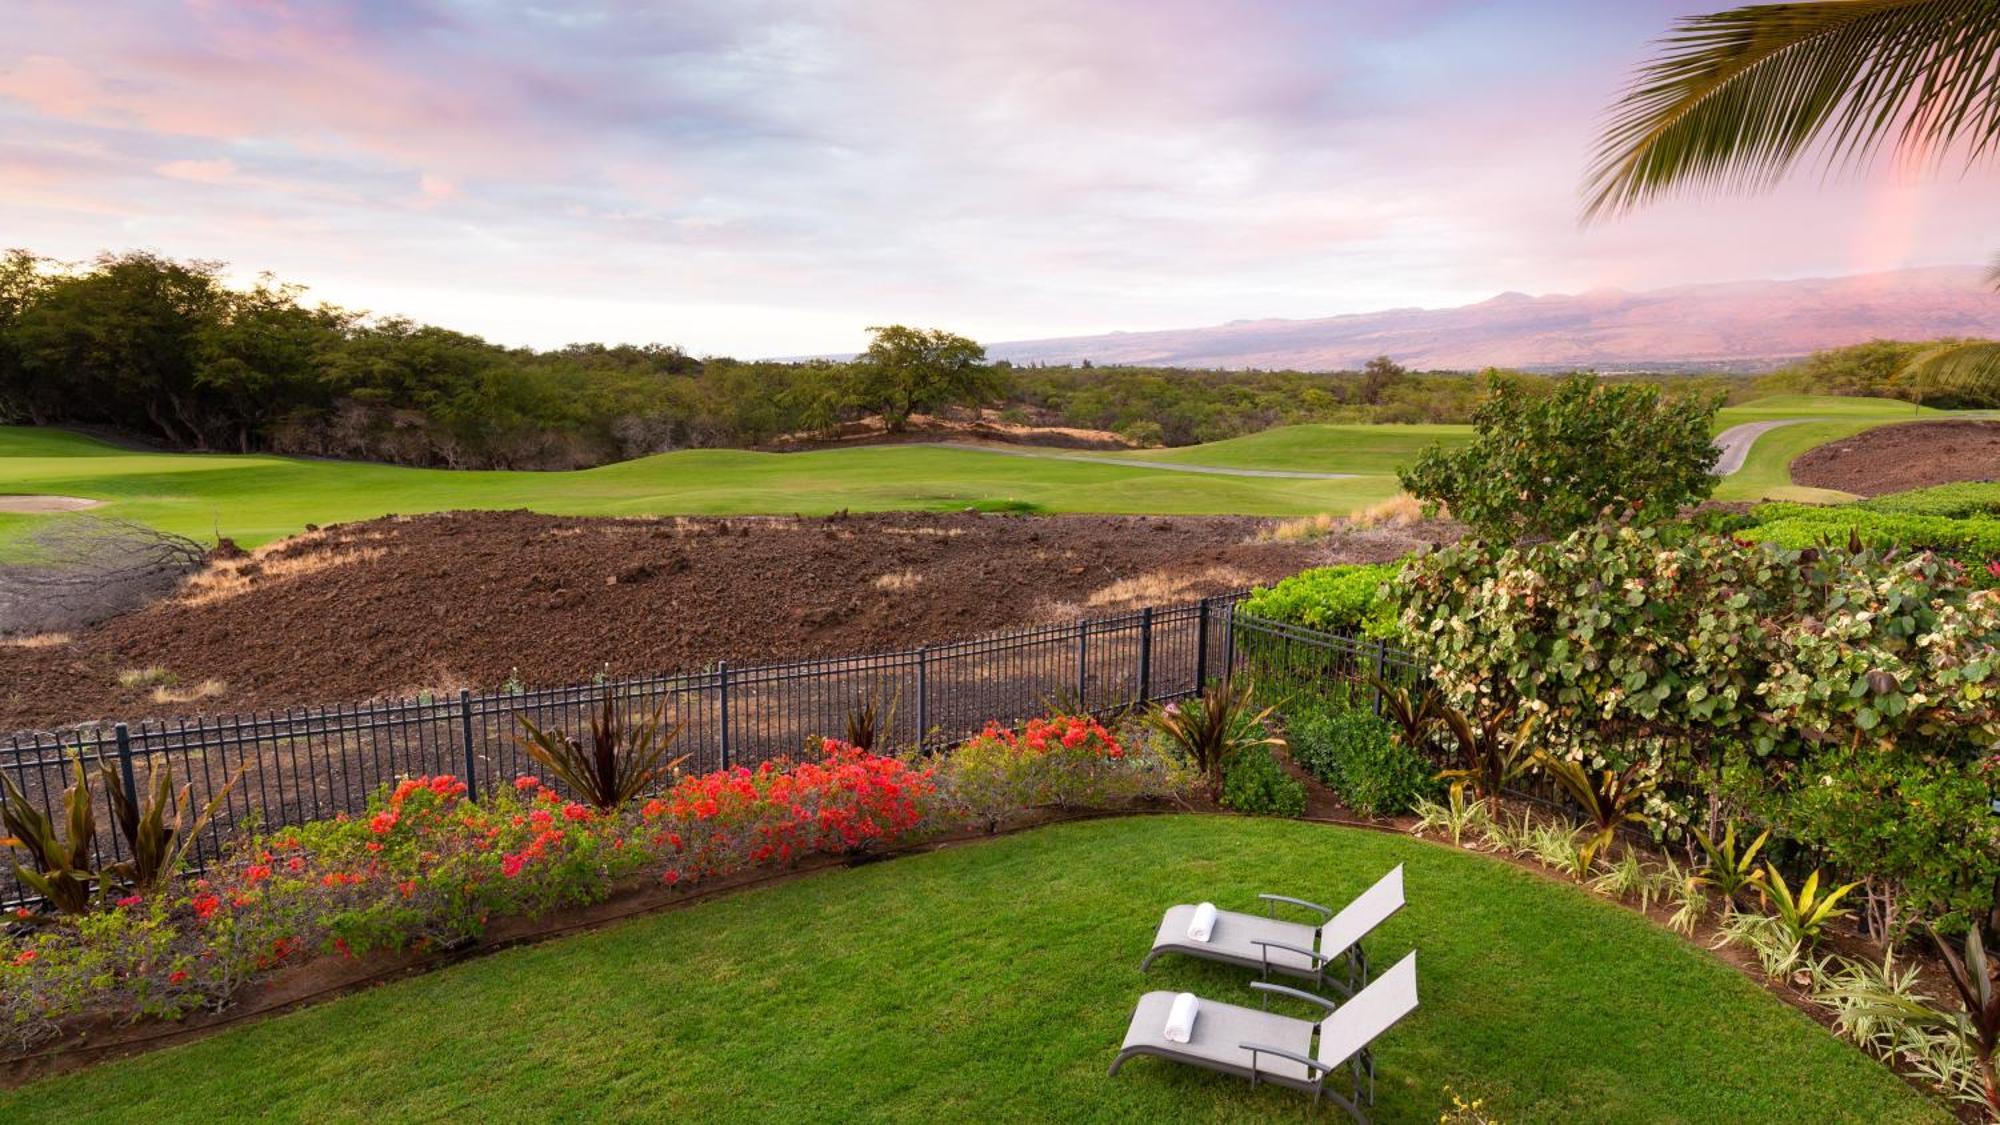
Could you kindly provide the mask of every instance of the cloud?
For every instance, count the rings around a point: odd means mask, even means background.
[[[209,160],[180,160],[170,161],[156,166],[155,171],[163,177],[201,183],[216,184],[225,182],[233,177],[237,170],[235,163],[227,158]]]
[[[588,335],[676,341],[698,350],[775,355],[846,348],[885,319],[942,324],[992,339],[1475,300],[1502,289],[1569,290],[1979,259],[1964,230],[2000,230],[2000,199],[1990,173],[1913,185],[1881,176],[1823,187],[1809,176],[1764,199],[1669,203],[1614,225],[1579,229],[1577,187],[1596,117],[1684,4],[1545,3],[1121,0],[974,5],[900,0],[696,0],[664,6],[333,2],[233,4],[139,5],[116,21],[86,18],[64,5],[27,4],[0,50],[0,198],[10,202],[10,239],[67,257],[134,244],[282,273],[364,306],[430,316],[510,342],[554,343]]]

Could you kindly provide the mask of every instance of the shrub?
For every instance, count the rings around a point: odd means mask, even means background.
[[[1709,431],[1721,397],[1666,397],[1656,385],[1601,385],[1594,376],[1580,374],[1560,382],[1552,393],[1538,396],[1513,379],[1496,380],[1493,394],[1473,415],[1478,434],[1470,445],[1452,453],[1435,446],[1398,475],[1404,489],[1428,505],[1442,503],[1483,537],[1503,541],[1542,536],[1562,536],[1608,515],[1655,523],[1710,495],[1718,479],[1710,472],[1718,456]]]
[[[1270,735],[1268,724],[1273,708],[1251,712],[1257,693],[1247,677],[1237,676],[1212,682],[1198,697],[1157,707],[1147,714],[1145,721],[1161,740],[1207,779],[1213,787],[1221,782],[1225,765],[1235,754],[1251,748],[1283,744]]]
[[[1857,505],[1819,507],[1796,504],[1764,504],[1751,511],[1758,524],[1741,532],[1745,538],[1795,550],[1847,543],[1852,535],[1864,546],[1878,550],[1933,551],[1962,562],[1974,582],[1985,586],[1997,583],[1984,564],[2000,557],[2000,519],[1978,513],[1958,517],[1896,509],[1872,509]]]
[[[1959,519],[1975,517],[2000,517],[2000,481],[1960,482],[1880,496],[1858,502],[1852,507],[1873,511],[1935,516]]]
[[[1401,571],[1401,563],[1345,565],[1313,568],[1287,578],[1268,588],[1257,588],[1243,604],[1242,611],[1248,615],[1332,632],[1364,635],[1371,638],[1394,638],[1397,634],[1397,604],[1384,592]]]
[[[983,733],[939,758],[935,773],[940,799],[954,815],[996,830],[1009,814],[1041,806],[1110,808],[1178,792],[1191,780],[1186,770],[1161,755],[1146,740],[1122,741],[1095,719],[1085,715],[1061,715],[1032,720],[1017,730],[989,724]]]
[[[1306,792],[1302,783],[1288,775],[1274,752],[1268,748],[1259,746],[1238,751],[1226,762],[1221,804],[1251,815],[1302,816],[1306,807]]]
[[[1437,799],[1440,788],[1429,763],[1398,740],[1389,724],[1364,707],[1346,706],[1334,702],[1296,710],[1287,717],[1287,738],[1294,758],[1341,797],[1354,810],[1368,817],[1395,816],[1411,811],[1421,801]]]

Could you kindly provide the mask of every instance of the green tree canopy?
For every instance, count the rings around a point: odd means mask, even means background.
[[[1492,396],[1475,411],[1476,440],[1456,453],[1433,447],[1399,475],[1404,488],[1429,506],[1444,505],[1482,536],[1503,541],[1532,537],[1559,537],[1608,515],[1644,523],[1666,518],[1711,494],[1717,479],[1711,472],[1718,454],[1709,434],[1721,397],[1664,395],[1659,387],[1640,384],[1600,385],[1593,376],[1575,375],[1558,383],[1552,393],[1537,396],[1516,380],[1497,378]]]
[[[900,429],[911,415],[946,405],[978,402],[992,395],[993,385],[983,346],[972,340],[941,329],[922,330],[899,325],[872,327],[873,341],[856,362],[856,392],[867,406],[880,412],[891,429]]]

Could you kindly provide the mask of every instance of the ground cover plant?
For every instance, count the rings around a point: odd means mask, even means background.
[[[1398,627],[1398,603],[1384,594],[1384,586],[1394,581],[1401,568],[1401,563],[1357,564],[1312,568],[1267,587],[1254,590],[1241,609],[1250,616],[1331,632],[1355,634],[1378,639],[1395,637]]]
[[[107,1111],[172,1119],[194,1106],[230,1105],[254,1089],[260,1112],[293,1117],[473,1115],[502,1121],[549,1115],[651,1117],[665,1113],[748,1120],[807,1113],[886,1120],[982,1118],[1326,1120],[1298,1095],[1179,1067],[1133,1064],[1112,1081],[1104,1077],[1137,994],[1149,988],[1188,989],[1219,1000],[1254,1004],[1240,971],[1183,958],[1135,971],[1163,904],[1208,899],[1234,907],[1275,886],[1344,902],[1398,862],[1407,864],[1409,905],[1378,934],[1381,950],[1420,950],[1423,1007],[1382,1041],[1380,1122],[1436,1121],[1456,1090],[1503,1120],[1949,1120],[1906,1085],[1698,948],[1593,896],[1488,858],[1402,837],[1275,820],[1166,816],[1063,825],[886,863],[832,871],[548,944],[501,953],[182,1046],[0,1094],[0,1112],[19,1119],[95,1119]]]

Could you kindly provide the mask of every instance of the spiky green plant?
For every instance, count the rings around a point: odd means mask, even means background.
[[[1580,762],[1538,751],[1533,756],[1533,763],[1563,790],[1588,818],[1591,834],[1580,846],[1594,856],[1604,851],[1613,840],[1618,829],[1625,824],[1646,824],[1648,819],[1642,811],[1645,799],[1658,785],[1642,761],[1622,770],[1588,770]]]
[[[845,717],[845,739],[848,744],[864,751],[872,751],[884,733],[893,730],[897,699],[890,697],[886,702],[874,697],[858,698]]]
[[[119,771],[106,764],[98,771],[105,785],[113,820],[126,842],[129,859],[105,867],[100,874],[104,879],[120,881],[140,893],[149,893],[176,876],[193,841],[214,816],[249,768],[245,763],[205,804],[192,823],[183,830],[182,819],[190,804],[192,784],[183,785],[177,793],[172,788],[172,770],[164,765],[153,771],[151,792],[143,808],[127,793]]]
[[[1712,889],[1723,896],[1726,905],[1732,907],[1748,890],[1762,890],[1764,874],[1757,862],[1758,854],[1771,834],[1767,828],[1743,850],[1738,850],[1735,824],[1727,825],[1720,843],[1698,828],[1693,830],[1693,835],[1705,857],[1706,863],[1690,880],[1697,885]]]
[[[89,867],[96,828],[94,805],[81,754],[75,756],[75,782],[63,792],[64,828],[59,831],[55,822],[32,803],[11,780],[0,774],[5,800],[0,817],[8,833],[0,845],[27,853],[29,864],[13,861],[13,870],[20,884],[44,898],[60,912],[79,915],[88,911],[97,876]]]
[[[1271,707],[1252,712],[1255,689],[1246,678],[1217,679],[1195,698],[1154,708],[1145,716],[1145,722],[1207,779],[1212,790],[1220,791],[1224,764],[1242,750],[1266,747],[1284,747],[1284,740],[1270,732]]]
[[[1839,901],[1861,884],[1854,881],[1828,891],[1821,891],[1821,871],[1814,869],[1795,894],[1775,866],[1766,863],[1764,888],[1775,911],[1775,917],[1788,933],[1803,945],[1811,945],[1821,937],[1826,926],[1836,919],[1847,916],[1848,912],[1838,907]]]
[[[1382,713],[1394,726],[1405,747],[1420,755],[1428,752],[1443,703],[1442,698],[1434,688],[1413,689],[1391,683],[1379,676],[1369,675],[1366,680],[1381,702]]]
[[[527,753],[584,800],[603,811],[616,809],[677,767],[685,757],[663,764],[663,759],[680,732],[679,724],[665,725],[663,708],[656,708],[648,718],[633,724],[621,714],[614,697],[607,694],[598,713],[592,717],[588,748],[559,730],[546,730],[522,715],[519,720],[524,732],[520,742]]]

